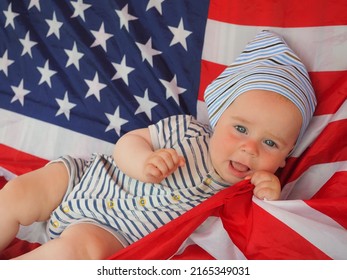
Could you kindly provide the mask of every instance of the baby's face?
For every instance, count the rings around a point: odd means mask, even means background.
[[[290,101],[284,97],[274,92],[262,90],[251,90],[238,97],[224,112],[218,121],[215,127],[214,133],[210,141],[210,154],[212,162],[216,172],[226,181],[232,185],[242,180],[247,176],[251,176],[256,171],[267,171],[273,173],[280,167],[284,167],[286,158],[294,146],[300,131],[302,120],[301,114],[298,108]]]

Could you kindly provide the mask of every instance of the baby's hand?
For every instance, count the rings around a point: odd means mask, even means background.
[[[280,182],[277,176],[269,172],[263,171],[257,171],[249,178],[247,179],[251,179],[251,182],[255,187],[253,191],[254,195],[258,198],[264,200],[275,200],[279,199],[281,191],[281,187]]]
[[[160,149],[153,152],[145,162],[144,173],[147,182],[152,183],[159,183],[168,176],[172,173],[179,167],[185,166],[185,159],[181,156],[179,156],[175,149]]]

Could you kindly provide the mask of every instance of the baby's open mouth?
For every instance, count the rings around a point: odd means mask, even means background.
[[[252,172],[250,168],[246,165],[236,161],[230,161],[229,166],[229,172],[234,176],[242,180],[251,175]]]
[[[233,161],[230,162],[232,166],[236,171],[241,172],[247,172],[251,169],[249,167],[241,163]]]

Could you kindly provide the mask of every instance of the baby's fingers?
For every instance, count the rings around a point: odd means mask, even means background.
[[[255,187],[253,194],[258,198],[262,200],[267,200],[272,201],[270,200],[275,200],[279,199],[280,195],[280,190],[276,189],[278,188],[266,187]]]
[[[164,150],[163,151],[163,156],[167,162],[169,168],[171,169],[175,169],[180,166],[180,167],[184,166],[185,162],[185,161],[184,157],[180,156],[175,149],[166,149]]]
[[[163,154],[157,154],[156,156],[152,157],[148,163],[148,170],[151,170],[151,173],[161,174],[159,175],[164,176],[170,171],[170,166],[172,166],[173,165],[172,160],[165,158],[167,156],[163,156]],[[156,169],[156,173],[155,170],[151,167],[153,167]]]
[[[162,177],[164,178],[168,176],[176,170],[179,166],[184,166],[185,162],[184,158],[178,155],[176,151],[173,149],[162,149],[156,151],[151,155],[147,161],[146,165],[148,165],[147,169],[147,173],[153,176]]]
[[[184,165],[185,163],[185,161],[183,157],[178,155],[177,151],[173,149],[161,149],[163,150],[159,150],[158,154],[164,161],[164,163],[161,163],[166,165],[167,170],[166,174],[169,174],[173,172],[179,167]]]
[[[255,172],[250,179],[251,179],[251,183],[255,185],[258,185],[262,183],[270,183],[276,179],[273,174],[267,172],[259,171],[257,172]]]
[[[253,192],[255,196],[261,199],[271,200],[275,200],[279,199],[281,191],[281,186],[278,177],[271,173],[263,171],[258,171],[260,172],[255,172],[251,178],[251,182],[255,187]]]
[[[144,171],[145,173],[146,178],[146,182],[156,183],[160,183],[165,177],[159,169],[154,165],[149,163],[150,164],[147,164]]]

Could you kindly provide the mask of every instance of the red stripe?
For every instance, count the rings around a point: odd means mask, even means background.
[[[301,158],[288,158],[286,166],[280,173],[280,177],[282,184],[284,184],[293,181],[306,171],[309,167],[314,165],[332,162],[345,161],[347,160],[347,148],[346,144],[347,134],[347,120],[343,120],[339,121],[333,122],[326,127],[314,142],[305,152]]]
[[[226,66],[224,65],[219,64],[203,60],[202,59],[201,66],[200,85],[198,97],[198,100],[203,101],[204,101],[204,92],[207,86],[224,70]]]
[[[213,257],[207,252],[196,244],[192,244],[194,245],[191,245],[186,248],[185,249],[182,254],[176,255],[172,258],[170,259],[175,260],[215,260],[215,258]]]
[[[347,171],[342,171],[340,172],[336,172],[312,198],[313,199],[319,199],[330,198],[328,199],[337,198],[347,198],[347,188],[344,186],[347,186]],[[344,223],[346,228],[347,228],[347,218]],[[346,214],[347,216],[347,212],[346,210]]]
[[[42,244],[37,243],[33,243],[15,238],[6,249],[0,252],[0,260],[8,260],[19,256],[23,254],[31,251],[40,246]]]
[[[257,0],[248,1],[240,0],[211,0],[208,18],[230,23],[242,25],[263,26],[290,27],[307,27],[333,25],[345,25],[347,22],[347,1],[343,0],[337,0],[333,1],[325,0],[307,0],[303,1],[297,0],[290,1],[286,0],[271,1]]]
[[[347,172],[338,172],[329,180],[313,198],[305,202],[311,207],[323,213],[333,219],[343,227],[347,229],[347,188],[346,190],[347,182]]]
[[[247,259],[330,259],[327,255],[313,245],[295,231],[279,220],[275,218],[257,205],[253,203],[251,199],[252,193],[248,195],[234,197],[232,201],[226,201],[223,210],[220,214],[224,227],[235,244],[243,253]]]
[[[7,181],[4,177],[0,176],[0,190],[7,182]]]
[[[335,72],[318,72],[310,73],[310,77],[317,97],[318,104],[316,108],[315,115],[331,114],[336,112],[347,98],[347,92],[346,94],[347,84],[347,71],[337,71]]]
[[[39,168],[45,165],[48,161],[44,159],[28,154],[4,145],[0,143],[0,152],[1,156],[0,161],[0,166],[4,168],[17,175],[23,174],[28,172]]]

